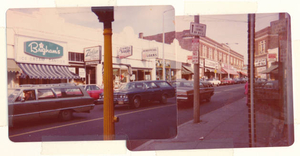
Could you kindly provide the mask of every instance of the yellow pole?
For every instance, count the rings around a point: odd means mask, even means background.
[[[113,83],[112,76],[113,78],[112,63],[112,29],[110,28],[105,28],[103,33],[104,37],[104,105],[103,111],[104,115],[104,121],[103,125],[104,129],[104,140],[114,140],[115,138],[115,133],[114,116],[114,112],[113,93]]]

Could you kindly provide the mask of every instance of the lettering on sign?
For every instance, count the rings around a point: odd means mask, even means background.
[[[101,63],[101,46],[96,46],[94,47],[84,48],[84,61],[87,63],[85,64],[90,64],[97,63],[95,64]],[[89,63],[86,62],[89,61],[93,61]]]
[[[57,44],[51,42],[43,41],[28,41],[26,42],[25,43],[25,53],[36,56],[40,57],[49,58],[55,58],[62,57],[63,55],[63,47]]]
[[[192,35],[204,37],[206,36],[206,25],[204,24],[197,23],[191,22],[190,25],[190,34]]]
[[[159,57],[158,56],[158,49],[156,48],[152,48],[150,49],[146,49],[142,50],[142,59],[151,59]]]
[[[127,47],[123,47],[119,48],[118,53],[118,58],[125,58],[131,56],[132,56],[132,46],[125,46]]]

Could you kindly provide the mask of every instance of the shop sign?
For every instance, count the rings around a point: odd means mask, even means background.
[[[255,60],[255,66],[266,66],[267,62],[266,64],[266,59],[258,59],[260,60]]]
[[[57,44],[51,42],[43,41],[29,41],[25,42],[25,53],[35,56],[45,58],[55,58],[62,57],[63,55],[63,47]]]
[[[133,52],[132,48],[133,50],[132,46],[125,46],[127,47],[122,47],[118,49],[118,58],[121,58],[119,59],[124,58],[131,56],[132,56],[132,50]]]
[[[277,61],[277,54],[275,53],[269,53],[268,56],[268,61]]]
[[[92,47],[84,48],[84,60],[87,65],[92,64],[97,64],[101,63],[101,46],[94,46],[96,47]]]
[[[205,59],[205,67],[214,68],[216,68],[218,66],[218,62],[216,62],[211,60]]]
[[[158,57],[158,49],[156,48],[152,48],[148,49],[143,49],[142,52],[142,58],[143,60],[148,59],[154,59]]]

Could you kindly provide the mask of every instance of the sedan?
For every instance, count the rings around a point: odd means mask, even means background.
[[[130,82],[123,85],[122,86],[119,90],[115,90],[114,95],[114,104],[115,106],[120,105],[127,105],[131,107],[132,108],[139,108],[144,102],[158,101],[163,104],[167,103],[167,98],[170,98],[175,96],[175,89],[166,81],[162,81],[158,80],[156,81],[142,81]],[[100,96],[98,101],[104,101],[104,97],[102,93]]]
[[[224,85],[230,84],[234,84],[236,82],[231,78],[225,78],[221,80],[221,84]]]
[[[79,85],[81,86],[85,89],[90,96],[91,97],[95,100],[95,103],[99,103],[97,101],[99,98],[99,96],[102,92],[103,94],[103,89],[95,84],[89,84],[85,85]]]
[[[219,86],[221,83],[221,81],[217,79],[211,78],[213,79],[208,79],[207,81],[211,83],[215,86]]]
[[[178,106],[183,104],[187,105],[191,105],[193,104],[194,94],[194,82],[192,81],[176,81],[172,82],[172,85],[176,87],[177,96],[177,100]],[[205,86],[201,81],[199,84],[200,89],[199,94],[199,98],[200,100],[204,100],[204,99],[209,102],[214,94],[214,89],[213,87]]]

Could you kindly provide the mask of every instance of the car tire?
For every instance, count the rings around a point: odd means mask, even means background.
[[[133,100],[133,102],[131,106],[133,107],[131,108],[139,108],[141,104],[141,100],[140,97],[135,97]]]
[[[167,103],[167,95],[165,94],[163,94],[161,98],[161,99],[160,103],[165,104]]]
[[[71,110],[64,110],[60,111],[60,112],[59,116],[61,120],[66,121],[71,120],[73,117],[73,111]]]

